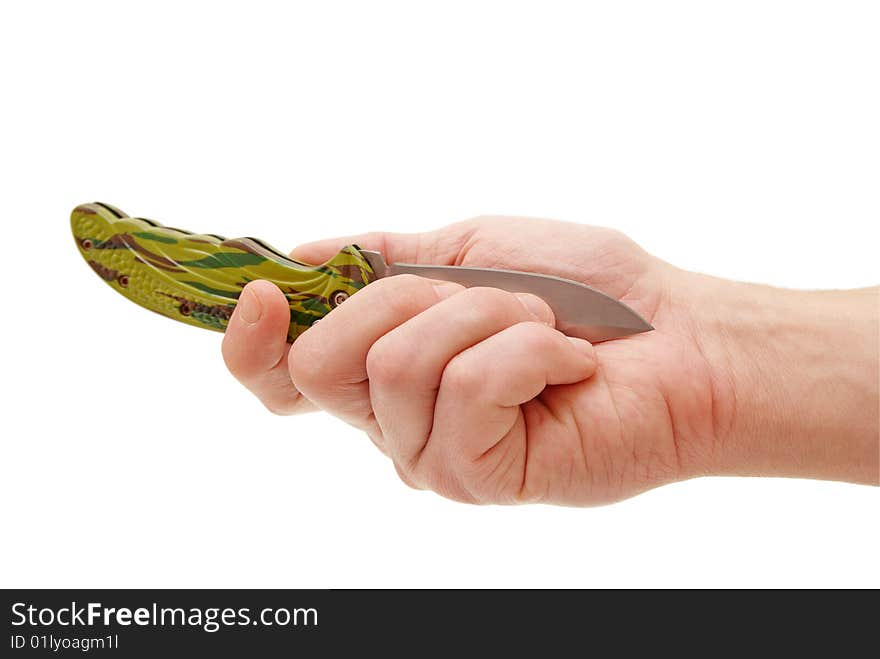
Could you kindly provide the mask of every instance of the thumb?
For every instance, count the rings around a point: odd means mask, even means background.
[[[402,233],[374,232],[322,240],[301,245],[291,252],[291,258],[312,265],[324,264],[344,247],[353,244],[362,249],[381,252],[387,263],[401,262],[440,265],[453,265],[473,231],[453,225],[439,230],[423,233]]]

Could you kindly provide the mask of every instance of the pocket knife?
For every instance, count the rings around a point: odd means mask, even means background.
[[[555,312],[558,329],[569,335],[597,342],[653,330],[648,322],[622,302],[581,283],[549,275],[498,269],[397,263],[387,265],[381,253],[349,245],[324,264],[310,265],[295,260],[256,238],[227,239],[215,234],[199,234],[164,226],[152,220],[130,217],[111,205],[97,202],[77,206],[71,214],[71,227],[79,251],[91,268],[115,290],[139,305],[170,318],[202,328],[224,331],[245,284],[262,278],[275,284],[286,296],[290,309],[289,341],[294,341],[299,335],[361,289],[380,278],[406,273],[473,286],[484,286],[534,294],[544,299]]]

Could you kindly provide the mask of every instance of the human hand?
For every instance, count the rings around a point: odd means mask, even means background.
[[[831,445],[824,434],[798,428],[799,406],[783,410],[773,395],[781,363],[811,350],[815,337],[842,330],[827,323],[802,340],[786,335],[784,349],[767,338],[804,315],[794,293],[724,281],[681,271],[647,254],[622,234],[608,229],[522,218],[478,218],[425,234],[374,234],[330,240],[299,247],[292,256],[305,262],[323,263],[347,243],[382,252],[388,261],[505,268],[551,274],[586,283],[627,303],[656,327],[655,331],[594,345],[556,332],[552,310],[538,298],[401,275],[372,283],[302,335],[291,348],[284,342],[289,315],[284,295],[267,281],[248,284],[224,337],[223,353],[230,370],[274,412],[289,413],[317,406],[362,429],[391,458],[404,482],[462,501],[508,503],[532,501],[580,505],[612,502],[664,483],[704,474],[743,473],[816,476],[872,482],[876,477],[876,447],[864,439],[869,417],[831,463],[826,460]],[[871,312],[862,313],[853,340],[863,356],[870,357]],[[872,395],[869,370],[849,377],[860,401]],[[831,306],[865,307],[864,295],[856,302],[834,299]],[[793,392],[805,386],[796,379],[777,385]],[[835,366],[859,372],[859,367],[839,358]]]

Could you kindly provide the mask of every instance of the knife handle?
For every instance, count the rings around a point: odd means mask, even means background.
[[[71,215],[71,228],[81,255],[98,275],[114,289],[137,304],[180,322],[217,331],[224,331],[244,286],[250,281],[262,279],[272,282],[285,294],[291,309],[288,336],[290,342],[337,306],[376,278],[369,262],[355,245],[345,247],[325,264],[315,266],[299,262],[255,238],[226,239],[216,234],[198,234],[163,226],[151,220],[131,217],[110,205],[97,202],[76,206]]]

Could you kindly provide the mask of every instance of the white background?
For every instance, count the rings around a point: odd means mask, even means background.
[[[173,226],[228,235],[254,235],[285,249],[307,240],[369,230],[423,230],[481,213],[529,214],[613,226],[676,265],[729,277],[795,287],[853,287],[877,283],[880,212],[880,12],[873,2],[447,2],[4,3],[0,12],[0,186],[3,206],[2,445],[0,468],[0,586],[299,587],[406,586],[880,586],[877,489],[843,484],[785,480],[705,479],[669,486],[617,505],[597,509],[470,507],[407,489],[365,436],[326,416],[274,418],[225,372],[219,337],[146,313],[104,286],[81,260],[69,236],[68,213],[77,203],[99,199]]]

